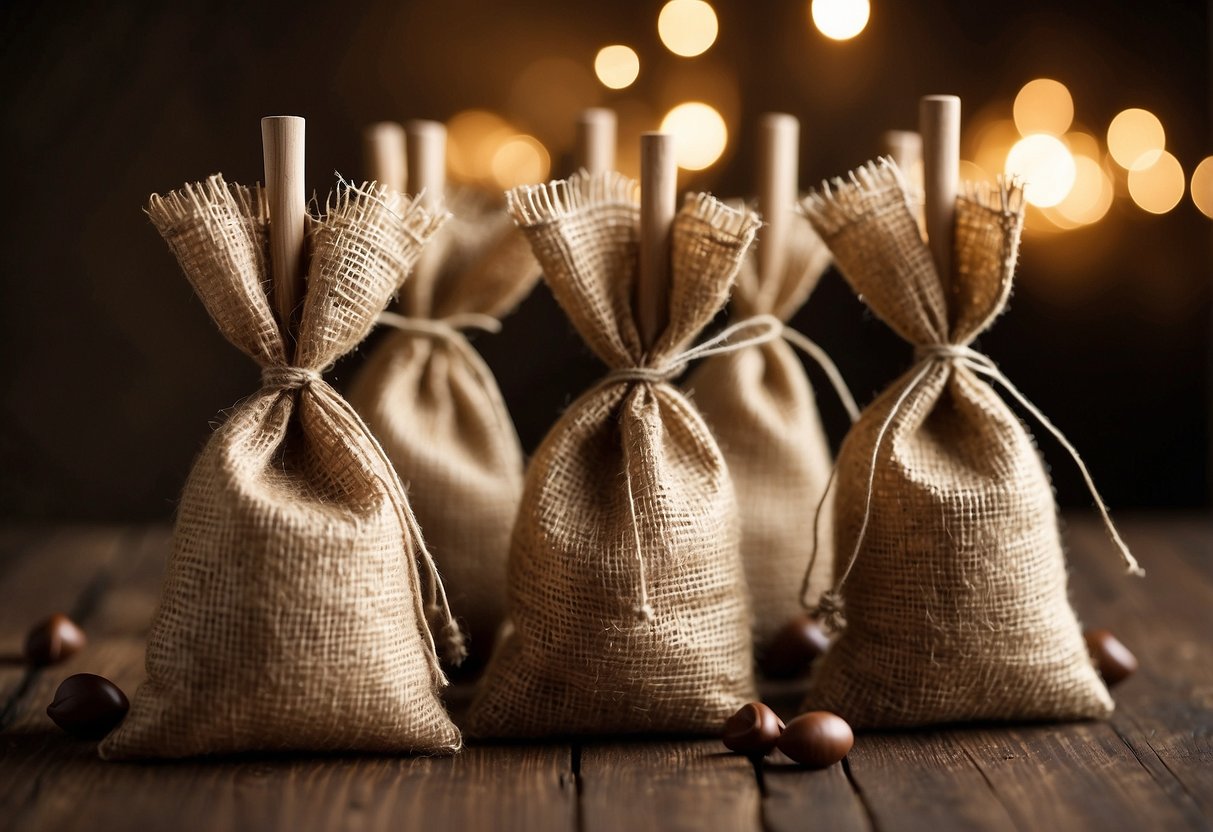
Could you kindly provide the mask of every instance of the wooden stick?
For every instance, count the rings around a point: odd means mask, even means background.
[[[617,121],[615,112],[605,108],[589,108],[582,111],[577,122],[577,165],[592,174],[610,171],[615,168],[615,157],[617,137]]]
[[[421,204],[428,210],[435,211],[441,209],[444,203],[446,152],[446,128],[442,123],[428,120],[412,120],[406,123],[407,143],[407,179],[413,195],[422,194]]]
[[[795,116],[779,113],[768,113],[759,118],[759,144],[758,163],[759,189],[758,203],[763,222],[757,252],[759,279],[759,295],[770,300],[769,295],[776,292],[785,266],[794,205],[798,194],[798,167],[799,123]]]
[[[950,281],[953,250],[955,203],[958,194],[959,166],[960,100],[957,96],[936,95],[923,97],[920,101],[920,131],[922,138],[924,185],[924,209],[928,242],[940,279],[946,289]]]
[[[647,132],[641,135],[641,167],[640,178],[641,196],[639,258],[635,304],[641,338],[646,350],[654,344],[667,322],[670,269],[670,231],[677,209],[677,168],[674,150],[674,137],[670,134]]]
[[[305,185],[305,119],[294,116],[264,117],[261,122],[265,179],[270,225],[270,249],[275,307],[288,351],[293,341],[295,311],[304,293],[304,249],[306,206]]]
[[[890,156],[906,177],[910,178],[913,174],[914,168],[922,161],[922,139],[918,132],[904,130],[888,130],[883,135],[883,142],[886,154]]]
[[[369,178],[397,193],[404,193],[406,186],[406,168],[405,131],[399,123],[385,121],[369,125],[363,132],[364,146],[364,161],[366,173]]]

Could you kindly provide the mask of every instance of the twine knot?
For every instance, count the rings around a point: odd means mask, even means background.
[[[301,389],[315,382],[321,381],[322,377],[319,371],[307,368],[291,366],[276,365],[262,368],[261,380],[263,388],[272,389]]]
[[[425,318],[411,317],[384,310],[378,317],[378,323],[389,326],[400,331],[411,335],[449,342],[464,341],[461,329],[474,329],[492,333],[499,333],[503,326],[499,320],[489,315],[480,313],[460,313],[443,318]]]
[[[819,598],[813,612],[814,616],[818,618],[829,631],[837,632],[845,628],[845,606],[840,594],[835,590],[826,590]]]
[[[965,345],[947,343],[917,344],[914,351],[915,363],[932,362],[976,362],[983,365],[990,363],[990,358]]]

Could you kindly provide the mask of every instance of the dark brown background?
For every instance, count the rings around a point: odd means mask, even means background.
[[[1211,151],[1209,6],[1194,1],[973,4],[964,0],[876,1],[868,30],[851,44],[828,43],[807,25],[807,2],[716,0],[722,35],[705,58],[689,62],[662,52],[654,28],[659,2],[486,2],[479,0],[333,2],[5,4],[2,14],[3,141],[8,197],[3,223],[2,386],[0,393],[0,513],[9,518],[146,518],[169,514],[188,466],[221,411],[255,388],[256,369],[219,337],[140,209],[147,195],[220,170],[237,182],[260,179],[259,117],[288,112],[308,117],[308,177],[318,192],[327,190],[335,172],[359,174],[360,127],[373,119],[447,118],[467,107],[487,107],[526,122],[510,84],[536,58],[559,54],[588,65],[599,45],[620,41],[635,45],[645,68],[635,89],[616,95],[591,87],[585,105],[643,97],[657,110],[700,71],[737,80],[733,142],[720,166],[686,183],[727,195],[746,191],[751,176],[749,123],[763,110],[786,109],[804,120],[803,185],[844,171],[877,153],[883,129],[914,126],[917,96],[941,91],[961,94],[969,117],[991,102],[1008,103],[1025,80],[1050,75],[1070,85],[1081,120],[1099,133],[1119,109],[1141,105],[1157,113],[1186,172]],[[1174,212],[1153,218],[1120,200],[1097,226],[1064,235],[1028,235],[1013,307],[980,344],[1080,448],[1113,507],[1202,507],[1209,503],[1210,417],[1210,224],[1186,198]],[[541,286],[498,335],[477,340],[499,377],[527,448],[533,448],[562,406],[590,382],[598,370]],[[862,402],[907,365],[909,351],[863,310],[837,275],[830,275],[796,322],[831,351]],[[1063,504],[1088,504],[1078,476],[1052,440],[1042,440]],[[836,438],[844,427],[839,407],[825,394],[823,410]],[[337,381],[349,379],[357,354],[337,367]]]

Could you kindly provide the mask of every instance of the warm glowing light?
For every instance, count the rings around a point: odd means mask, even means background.
[[[1071,152],[1075,157],[1086,156],[1093,160],[1103,159],[1103,151],[1098,140],[1088,133],[1079,131],[1071,131],[1061,137]]]
[[[1113,118],[1108,129],[1107,138],[1109,150],[1113,158],[1120,166],[1129,170],[1152,167],[1161,157],[1165,146],[1165,132],[1162,124],[1156,116],[1144,109],[1132,108],[1123,111]]]
[[[595,73],[602,84],[611,89],[622,89],[631,85],[639,75],[640,65],[637,53],[628,46],[615,44],[604,47],[598,52],[594,62]]]
[[[1089,156],[1083,155],[1074,155],[1076,174],[1073,186],[1068,194],[1056,205],[1055,212],[1075,225],[1089,225],[1101,219],[1111,207],[1114,196],[1113,182],[1099,162]]]
[[[1051,207],[1061,202],[1073,187],[1076,176],[1075,160],[1066,146],[1059,138],[1045,134],[1033,134],[1022,139],[1013,146],[1007,155],[1005,166],[1006,173],[1020,176],[1024,181],[1024,199],[1029,203],[1038,207]]]
[[[505,120],[493,113],[482,110],[466,110],[452,117],[447,124],[447,163],[453,177],[465,181],[486,184],[493,184],[492,163],[495,153],[506,140],[516,132]]]
[[[1128,190],[1134,202],[1145,211],[1156,214],[1168,213],[1182,199],[1185,188],[1185,177],[1181,166],[1177,159],[1168,152],[1162,151],[1156,162],[1148,167],[1135,167],[1130,170],[1128,176]]]
[[[686,102],[675,107],[666,114],[661,124],[661,131],[673,134],[675,138],[675,153],[679,167],[690,170],[700,170],[708,167],[719,159],[727,146],[728,132],[723,118],[713,107],[701,102]]]
[[[1007,155],[1014,144],[1022,138],[1011,119],[992,119],[984,120],[978,119],[965,137],[972,142],[972,151],[965,154],[982,170],[992,173],[999,173],[1004,170]]]
[[[870,0],[812,0],[810,9],[813,22],[817,29],[826,37],[836,40],[848,40],[861,33],[869,21],[870,13]]]
[[[663,44],[674,54],[684,57],[693,57],[701,54],[711,47],[718,35],[718,21],[712,6],[703,0],[669,0],[662,9],[658,18],[658,33]]]
[[[1192,200],[1199,210],[1208,217],[1213,218],[1213,156],[1204,159],[1198,164],[1192,175],[1190,187]]]
[[[1068,130],[1073,120],[1074,110],[1071,94],[1064,84],[1052,79],[1040,78],[1031,81],[1024,85],[1016,96],[1013,107],[1014,123],[1022,136],[1038,133],[1060,136]]]
[[[540,182],[547,179],[550,171],[550,157],[544,145],[530,135],[517,135],[510,138],[501,145],[492,156],[491,167],[494,184],[504,189],[520,185]]]

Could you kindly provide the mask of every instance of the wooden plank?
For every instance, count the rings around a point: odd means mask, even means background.
[[[1010,814],[967,752],[952,739],[952,731],[904,731],[860,735],[846,762],[846,769],[875,827],[882,830],[932,830],[960,828],[990,830],[1011,830],[1016,828]]]
[[[38,673],[36,669],[26,667],[21,659],[25,637],[31,627],[54,612],[65,612],[81,625],[85,625],[98,596],[104,591],[111,567],[130,540],[129,532],[119,527],[100,526],[65,530],[42,530],[10,538],[16,547],[10,553],[0,577],[0,676],[0,731],[11,722],[16,699]]]
[[[1093,625],[1110,627],[1138,656],[1141,666],[1137,674],[1113,690],[1118,708],[1109,724],[1174,803],[1205,828],[1213,826],[1213,642],[1213,562],[1209,556],[1213,534],[1187,523],[1129,528],[1128,542],[1147,558],[1147,578],[1128,582],[1110,559],[1095,559],[1103,543],[1102,530],[1092,524],[1073,529],[1071,536],[1083,554],[1077,602]]]
[[[455,757],[429,758],[336,756],[327,757],[261,756],[174,763],[104,763],[96,757],[95,743],[75,741],[50,724],[43,711],[61,679],[75,672],[100,672],[131,694],[143,677],[143,643],[155,604],[168,541],[167,529],[154,529],[116,569],[86,623],[92,641],[88,649],[63,664],[39,673],[21,699],[17,719],[0,738],[0,815],[12,830],[176,829],[297,830],[349,827],[372,830],[420,828],[461,830],[482,828],[575,830],[576,826],[576,786],[570,746],[564,745],[474,747]]]
[[[584,832],[660,830],[667,832],[711,830],[762,830],[761,795],[754,770],[747,758],[728,752],[718,740],[656,741],[590,742],[581,747],[579,773],[581,788],[581,828]]]
[[[763,828],[772,832],[787,830],[802,830],[807,827],[844,832],[872,829],[872,824],[862,800],[850,781],[846,765],[836,765],[820,771],[811,771],[793,764],[782,755],[776,754],[762,764],[760,774],[763,797],[762,802]],[[861,737],[859,743],[867,741]]]

